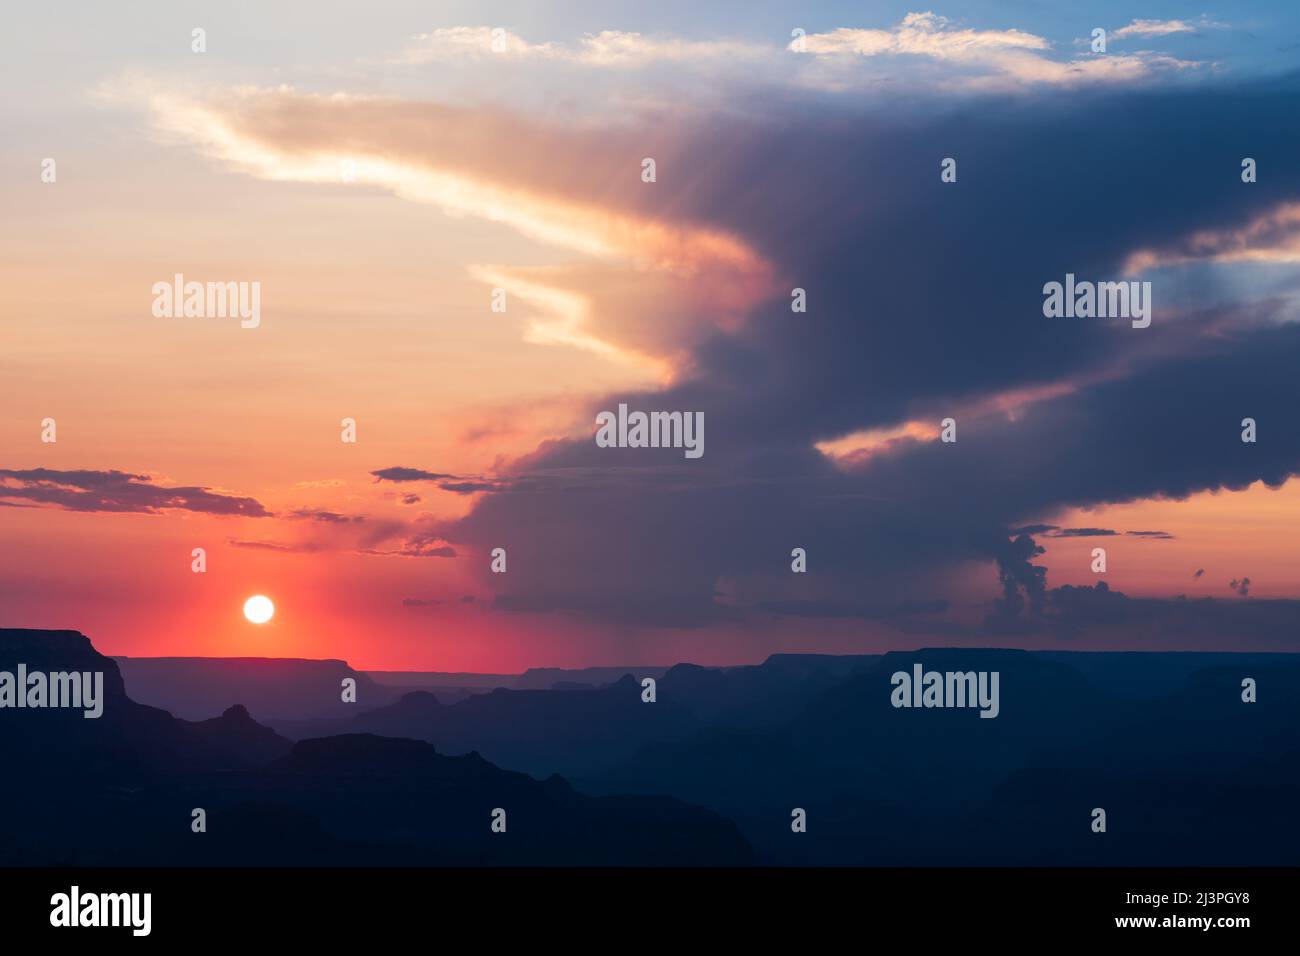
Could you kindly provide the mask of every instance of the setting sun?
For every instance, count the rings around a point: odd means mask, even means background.
[[[257,624],[263,624],[267,622],[273,617],[275,609],[271,600],[263,595],[255,595],[247,600],[244,605],[244,615],[251,622]]]

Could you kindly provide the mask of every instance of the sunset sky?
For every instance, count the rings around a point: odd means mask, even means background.
[[[1239,3],[1215,13],[1171,3],[1100,5],[964,3],[949,10],[897,3],[583,4],[374,2],[366,13],[162,2],[21,9],[0,41],[0,211],[0,626],[78,628],[107,654],[339,657],[360,668],[514,672],[530,666],[755,662],[776,651],[862,652],[940,644],[1097,648],[1300,650],[1300,103],[1300,6]],[[618,406],[704,412],[706,453],[595,447],[595,413]],[[1065,277],[1152,282],[1153,323],[1043,316],[1043,284]],[[262,319],[155,317],[151,287],[179,273],[196,282],[260,282]],[[243,620],[243,600],[260,592],[277,604],[266,626]],[[507,549],[508,573],[488,569],[494,547]],[[1108,30],[1107,53],[1090,51],[1092,28]],[[808,573],[791,573],[794,547],[807,549]],[[957,158],[957,182],[940,182],[943,158]],[[1242,158],[1257,160],[1258,182],[1242,183]],[[1106,574],[1091,571],[1092,548],[1107,549]],[[791,312],[793,288],[807,290],[807,313]],[[1244,417],[1257,420],[1258,441],[1240,441]],[[357,442],[340,441],[343,418],[356,419]],[[190,571],[196,547],[207,549],[207,573]],[[492,289],[506,289],[506,312],[492,311]],[[950,416],[959,440],[937,440]]]

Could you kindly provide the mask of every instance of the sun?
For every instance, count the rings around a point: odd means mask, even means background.
[[[256,595],[247,599],[243,609],[245,617],[251,622],[257,624],[263,624],[267,622],[273,617],[275,610],[273,603],[268,597],[261,595]]]

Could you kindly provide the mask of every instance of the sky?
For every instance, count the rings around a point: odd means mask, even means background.
[[[1097,649],[1297,650],[1300,643],[1300,375],[1300,115],[1300,7],[1249,2],[1214,11],[1179,4],[911,3],[371,3],[366,6],[234,3],[47,4],[15,11],[0,43],[0,281],[0,626],[78,628],[111,654],[340,657],[360,668],[510,672],[533,666],[758,662],[772,652],[864,653],[936,644]],[[1150,283],[1151,322],[1044,315],[1044,285],[1064,278]],[[619,407],[703,415],[705,450],[599,447],[596,415]],[[185,281],[258,283],[259,318],[157,314],[155,284]],[[241,614],[250,594],[271,596],[277,615],[261,626]]]

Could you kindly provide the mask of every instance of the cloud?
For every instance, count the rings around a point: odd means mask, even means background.
[[[469,562],[499,609],[572,611],[625,622],[685,627],[742,618],[775,606],[828,615],[946,599],[945,587],[976,565],[995,568],[1002,587],[990,616],[998,626],[1022,626],[1048,603],[1032,534],[1007,535],[1006,528],[1047,527],[1075,507],[1281,482],[1300,469],[1300,435],[1243,447],[1228,407],[1291,409],[1299,398],[1300,328],[1279,323],[1281,303],[1241,294],[1220,305],[1175,306],[1160,284],[1152,329],[1096,320],[1045,320],[1042,283],[1065,275],[1118,276],[1139,249],[1177,249],[1196,233],[1220,234],[1300,199],[1300,170],[1279,163],[1265,191],[1244,188],[1203,145],[1207,127],[1225,142],[1251,142],[1264,155],[1292,155],[1300,146],[1295,125],[1276,122],[1296,100],[1294,77],[1241,88],[1141,90],[1104,85],[1086,97],[1065,96],[1049,81],[1034,96],[981,93],[977,110],[900,93],[887,107],[803,89],[751,98],[708,118],[631,115],[612,127],[541,125],[504,112],[266,90],[202,97],[150,91],[154,121],[238,168],[271,178],[326,182],[336,159],[358,152],[363,174],[412,200],[491,219],[584,258],[571,269],[547,272],[517,265],[485,267],[532,294],[532,335],[669,361],[672,377],[581,400],[569,430],[483,476],[455,476],[402,466],[373,473],[379,481],[428,481],[479,496],[465,517],[419,523],[364,546],[365,553],[446,557],[509,548],[512,575],[489,575],[487,560]],[[907,56],[958,66],[961,77],[1012,77],[1064,67],[1024,38],[964,39],[947,23],[925,19],[907,27],[942,53],[813,53],[815,62]],[[698,463],[659,449],[597,449],[589,436],[595,411],[617,405],[703,412],[710,444]],[[651,151],[660,161],[660,182],[641,189],[634,162]],[[940,156],[961,156],[961,186],[940,186],[937,165]],[[793,546],[806,547],[817,574],[792,575],[787,560]],[[956,419],[958,442],[933,440],[938,421]],[[791,313],[790,288],[808,289],[809,313]],[[694,289],[709,289],[708,309],[689,305]]]
[[[316,480],[301,481],[294,484],[294,489],[313,489],[342,487],[346,485],[346,481],[339,479],[320,479]]]
[[[749,75],[762,75],[764,84],[840,88],[867,88],[880,80],[909,87],[1028,89],[1039,86],[1068,87],[1141,81],[1166,71],[1177,72],[1198,64],[1149,51],[1069,60],[1056,58],[1047,38],[1018,29],[981,29],[957,26],[946,17],[928,12],[910,12],[890,28],[841,27],[793,37],[783,48],[776,44],[729,38],[699,39],[616,31],[587,34],[571,42],[533,42],[502,28],[464,26],[443,28],[413,37],[416,42],[392,62],[405,65],[470,63],[495,68],[505,65],[588,70],[645,71],[655,67],[723,77],[727,86],[743,85]],[[1114,32],[1113,36],[1163,36],[1182,31],[1181,21],[1137,21]],[[891,73],[883,75],[861,69],[866,62],[890,58]],[[908,70],[901,57],[936,66],[938,71]]]
[[[991,53],[1009,50],[1047,50],[1051,46],[1046,39],[1016,29],[994,30],[953,29],[948,18],[927,13],[908,13],[899,24],[890,30],[841,28],[832,31],[807,35],[804,39],[804,49],[815,55],[853,54],[867,57],[885,54],[905,54],[929,56],[937,59],[978,60],[985,58]],[[799,40],[792,40],[789,48],[798,50]]]
[[[303,508],[297,508],[282,516],[288,520],[308,520],[334,524],[361,523],[367,520],[364,516],[356,515],[345,515],[321,509]]]
[[[1176,236],[1159,248],[1146,248],[1133,251],[1125,266],[1125,272],[1131,275],[1159,268],[1202,262],[1232,263],[1237,262],[1254,262],[1280,264],[1300,264],[1300,202],[1283,202],[1261,213],[1245,209],[1248,219],[1227,226],[1196,230],[1184,235]]]
[[[361,517],[332,516],[321,518],[318,513],[309,515],[297,514],[290,519],[310,521],[310,530],[301,539],[294,541],[272,540],[229,539],[228,543],[236,548],[308,554],[331,552],[390,557],[457,557],[456,550],[436,535],[422,529],[422,521],[410,523],[398,520],[377,520]]]
[[[489,481],[464,481],[460,482],[443,482],[439,487],[445,490],[460,494],[472,494],[482,492],[499,490],[500,484]]]
[[[1134,19],[1128,25],[1111,31],[1110,36],[1114,38],[1139,37],[1160,37],[1183,33],[1195,33],[1197,27],[1183,20]],[[1223,25],[1213,23],[1203,18],[1200,27],[1218,27]]]
[[[252,540],[228,538],[228,544],[239,549],[272,551],[288,553],[317,553],[323,549],[310,543],[298,543],[280,542],[269,540]]]
[[[421,469],[397,466],[370,472],[379,481],[408,482],[431,482],[442,490],[458,494],[470,494],[500,490],[506,483],[501,479],[479,476],[461,476],[431,472]],[[419,496],[407,495],[405,502],[409,504],[420,501]]]
[[[1205,598],[1190,600],[1185,596],[1136,598],[1110,588],[1104,581],[1090,587],[1067,585],[1041,591],[1041,598],[1033,608],[1022,602],[1014,614],[988,616],[980,630],[959,627],[950,631],[955,637],[987,639],[988,634],[1033,635],[1069,640],[1103,640],[1111,646],[1144,647],[1154,650],[1179,649],[1222,649],[1225,645],[1241,649],[1281,651],[1300,650],[1300,600],[1282,599],[1242,602]],[[1232,582],[1235,591],[1245,598],[1250,579]]]
[[[443,539],[434,534],[415,532],[407,535],[396,548],[360,548],[360,553],[379,556],[388,556],[426,558],[453,558],[458,556],[458,552]]]
[[[1091,528],[1057,528],[1053,526],[1037,525],[1022,529],[1020,533],[1043,534],[1047,537],[1058,538],[1067,538],[1117,536],[1122,533],[1114,529]],[[1162,531],[1124,531],[1122,535],[1153,539],[1168,539],[1174,536]]]
[[[954,27],[948,19],[930,12],[913,12],[891,29],[841,28],[791,41],[790,49],[798,51],[801,46],[812,57],[827,59],[897,57],[919,57],[956,69],[953,73],[941,74],[940,84],[975,89],[1010,89],[1039,87],[1073,87],[1098,84],[1125,84],[1148,78],[1159,72],[1176,72],[1197,67],[1197,63],[1150,52],[1122,55],[1092,56],[1066,61],[1050,58],[1050,44],[1045,38],[1018,30],[981,30]]]
[[[755,303],[778,287],[769,262],[733,232],[699,220],[685,193],[698,166],[678,157],[675,125],[666,123],[652,136],[623,124],[594,128],[572,123],[547,123],[497,107],[471,108],[377,97],[308,94],[288,88],[190,91],[168,81],[130,75],[101,87],[100,99],[145,110],[160,140],[183,143],[238,171],[269,180],[331,184],[343,189],[357,184],[377,186],[453,217],[470,216],[496,223],[534,241],[582,257],[572,266],[526,269],[510,264],[473,264],[470,276],[503,289],[528,304],[526,336],[530,341],[583,348],[631,366],[656,382],[670,377],[684,349],[715,328],[734,327]],[[664,295],[672,288],[681,312],[667,317],[628,282],[628,275],[655,282]],[[662,183],[643,184],[641,162],[647,155],[657,160]]]
[[[1010,537],[1014,537],[1027,534],[1032,536],[1041,534],[1051,531],[1058,530],[1058,526],[1049,524],[1032,524],[1013,529],[1009,533]]]
[[[1045,552],[1029,535],[1019,535],[999,545],[994,557],[997,565],[999,580],[1002,586],[1002,595],[993,601],[994,610],[989,620],[1005,627],[1018,618],[1026,604],[1033,613],[1041,612],[1046,590],[1046,568],[1032,564],[1034,558]]]
[[[432,482],[447,479],[453,479],[458,476],[449,474],[430,472],[422,469],[399,466],[395,466],[376,470],[370,473],[379,481],[402,482]]]
[[[897,601],[943,600],[943,588],[977,563],[997,567],[1003,586],[992,616],[1007,627],[1045,597],[1045,585],[1009,528],[1055,530],[1054,516],[1087,506],[1281,483],[1300,470],[1300,435],[1278,435],[1266,445],[1242,445],[1231,408],[1286,409],[1300,401],[1300,326],[1278,323],[1279,303],[1239,296],[1211,309],[1159,305],[1150,331],[1104,321],[1043,319],[1041,285],[1069,273],[1116,276],[1134,250],[1237,221],[1263,205],[1300,197],[1300,172],[1281,168],[1267,198],[1242,189],[1201,147],[1207,122],[1279,154],[1300,148],[1300,133],[1275,121],[1295,95],[1293,80],[1209,94],[1112,92],[1085,103],[1061,99],[1004,109],[1005,100],[990,98],[976,117],[823,109],[785,115],[768,136],[745,118],[721,118],[700,146],[711,175],[693,194],[698,214],[741,236],[810,293],[808,315],[791,315],[788,297],[774,294],[733,330],[718,330],[693,348],[689,371],[667,386],[603,396],[589,406],[700,410],[711,438],[704,458],[689,464],[659,449],[597,449],[589,436],[553,440],[501,467],[497,492],[481,497],[467,516],[435,525],[455,548],[479,555],[503,545],[528,578],[478,572],[503,606],[564,610],[692,626],[757,611],[762,604],[851,613]],[[986,180],[975,190],[938,190],[936,156],[979,154],[981,171],[1051,168],[1050,178]],[[858,433],[885,436],[859,460],[822,453],[824,445]],[[957,420],[957,441],[948,445],[904,425]],[[790,574],[787,557],[794,546],[806,547],[815,575]],[[1105,194],[1106,216],[1091,220],[1089,197]]]
[[[717,116],[684,111],[677,96],[656,109],[643,103],[600,121],[544,120],[489,103],[468,107],[371,96],[308,93],[287,87],[208,89],[137,72],[103,83],[97,92],[102,101],[145,111],[157,139],[200,151],[233,170],[269,180],[379,187],[452,216],[482,218],[579,258],[561,265],[469,263],[470,277],[508,293],[524,314],[524,338],[534,343],[583,349],[635,370],[648,383],[666,383],[687,373],[699,348],[716,332],[734,332],[766,300],[798,282],[756,237],[709,213],[719,159],[709,151]],[[1021,30],[964,28],[930,12],[913,12],[888,29],[838,28],[801,38],[805,53],[746,41],[694,40],[614,32],[589,35],[576,45],[529,42],[506,30],[498,35],[502,52],[493,52],[491,27],[446,27],[421,36],[424,57],[479,59],[495,68],[503,62],[578,63],[599,67],[657,62],[727,64],[734,71],[713,85],[724,96],[729,150],[753,156],[794,152],[801,139],[782,142],[769,123],[740,121],[748,113],[762,117],[778,99],[787,111],[825,112],[827,90],[869,88],[881,78],[844,74],[880,60],[890,81],[924,92],[1033,90],[1140,80],[1161,71],[1183,73],[1190,64],[1152,53],[1055,60],[1047,39]],[[802,194],[798,169],[781,183],[768,183],[757,206],[767,209]],[[910,77],[899,58],[940,67],[940,74]],[[655,158],[660,178],[650,185],[640,182],[641,157]],[[734,182],[747,182],[750,170],[733,168]]]
[[[527,60],[602,68],[636,68],[658,62],[683,63],[693,61],[712,62],[728,59],[754,59],[770,54],[772,47],[739,40],[695,40],[663,35],[651,36],[635,32],[607,30],[585,35],[571,45],[552,42],[533,43],[506,29],[483,26],[459,26],[442,28],[412,37],[417,42],[396,61],[404,63],[426,63],[466,57],[484,60],[495,58],[499,61]]]
[[[0,501],[29,501],[71,511],[156,514],[171,510],[178,510],[226,516],[269,517],[270,513],[256,499],[215,492],[205,487],[166,487],[156,484],[149,475],[128,473],[115,470],[60,470],[38,468],[34,469],[0,469]]]
[[[1092,587],[1063,586],[1049,592],[1048,613],[1042,623],[1045,634],[1072,640],[1104,636],[1111,642],[1159,650],[1171,647],[1205,649],[1238,649],[1292,651],[1300,648],[1300,601],[1291,599],[1236,601],[1207,598],[1135,598],[1109,588],[1104,581]]]

